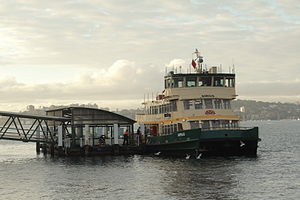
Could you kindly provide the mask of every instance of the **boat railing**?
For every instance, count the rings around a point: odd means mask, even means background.
[[[248,130],[253,128],[255,127],[212,127],[208,128],[202,128],[202,130]]]

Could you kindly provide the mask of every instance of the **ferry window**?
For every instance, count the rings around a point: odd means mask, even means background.
[[[165,112],[167,113],[171,111],[171,104],[165,104]]]
[[[214,77],[214,86],[220,86],[220,87],[224,86],[224,78],[222,77]]]
[[[211,77],[200,77],[199,82],[201,81],[202,83],[201,87],[202,86],[211,86],[212,84],[212,82]]]
[[[177,132],[178,128],[177,130],[177,124],[175,124],[173,125],[174,129],[174,132]]]
[[[222,109],[222,101],[220,99],[216,99],[214,100],[215,108],[216,109]]]
[[[222,120],[221,123],[222,128],[229,128],[229,120]]]
[[[230,101],[231,100],[224,99],[223,102],[224,105],[224,109],[230,109],[231,108]]]
[[[185,100],[183,101],[184,107],[184,109],[187,110],[189,109],[189,100]]]
[[[203,107],[203,103],[201,98],[200,100],[196,100],[195,103],[195,109],[202,109]]]
[[[195,87],[196,85],[196,77],[187,77],[186,80],[186,86],[189,87]]]
[[[167,134],[170,134],[170,125],[167,125]]]
[[[199,80],[198,82],[198,86],[203,86],[203,81]]]
[[[194,105],[192,100],[185,100],[183,101],[184,107],[185,110],[193,109]]]
[[[174,87],[177,88],[183,87],[183,78],[175,78],[174,81]]]
[[[225,81],[225,87],[234,87],[234,79],[232,78],[226,78]]]
[[[193,129],[198,129],[199,127],[199,121],[190,121],[190,128]]]
[[[212,121],[212,127],[215,128],[220,128],[220,121],[216,120],[217,121]]]
[[[166,81],[165,79],[165,88],[171,88],[172,86],[172,80],[171,79],[167,79]]]
[[[165,112],[166,108],[165,110],[166,106],[167,105],[161,105],[162,109],[162,112],[160,113],[165,113]]]
[[[233,128],[237,128],[238,126],[238,122],[236,121],[232,121],[231,126]]]
[[[210,122],[207,120],[201,122],[204,122],[202,124],[202,128],[205,129],[209,129],[210,127]]]
[[[159,105],[159,113],[162,113],[162,105]]]
[[[171,124],[170,127],[170,133],[173,133],[174,132],[173,128],[173,124]]]
[[[178,131],[182,131],[183,130],[182,123],[178,123]]]
[[[177,111],[177,106],[176,101],[171,101],[171,111]]]
[[[204,100],[206,109],[212,109],[213,108],[212,99],[206,99]]]

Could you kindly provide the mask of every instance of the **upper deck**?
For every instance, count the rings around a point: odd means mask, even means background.
[[[172,71],[168,73],[168,75],[164,77],[165,79],[165,87],[164,98],[175,99],[189,99],[202,98],[204,99],[209,98],[232,99],[236,98],[235,87],[235,74],[231,73],[217,73],[216,69],[201,73],[182,73],[176,74]]]
[[[168,75],[164,77],[165,79],[165,89],[170,88],[194,87],[210,86],[215,87],[235,87],[235,74],[231,73],[208,73],[210,72],[202,73],[180,73],[176,74],[172,71],[167,74]]]

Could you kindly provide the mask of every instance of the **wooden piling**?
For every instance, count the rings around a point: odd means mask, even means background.
[[[38,142],[36,142],[36,153],[39,154],[40,154],[40,143]]]

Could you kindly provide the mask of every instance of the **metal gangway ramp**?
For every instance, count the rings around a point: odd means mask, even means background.
[[[26,142],[48,143],[55,144],[57,143],[57,131],[59,126],[65,133],[68,133],[67,125],[70,123],[70,118],[65,117],[49,116],[25,114],[13,112],[0,111],[0,139],[7,140],[12,140]],[[27,124],[24,124],[26,120]]]

